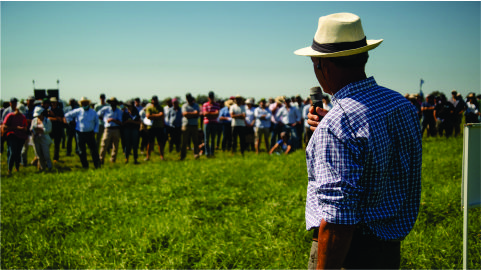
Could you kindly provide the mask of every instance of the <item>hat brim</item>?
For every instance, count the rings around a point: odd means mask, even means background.
[[[359,48],[331,53],[324,53],[313,50],[310,46],[295,51],[294,54],[302,56],[319,57],[337,57],[348,56],[366,52],[375,48],[381,44],[383,40],[384,39],[379,39],[381,40],[368,40],[366,41],[367,45]]]
[[[79,103],[89,103],[90,105],[91,101],[87,99],[83,100],[80,100]]]

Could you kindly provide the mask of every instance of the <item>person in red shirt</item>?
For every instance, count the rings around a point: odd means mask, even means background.
[[[214,96],[215,97],[214,93],[211,90],[208,95],[208,102],[204,103],[203,105],[204,125],[204,129],[206,156],[209,158],[214,156],[215,148],[215,137],[217,133],[218,125],[218,117],[220,109],[219,104],[215,102]]]
[[[8,150],[7,149],[8,161],[8,175],[10,175],[14,165],[18,173],[21,159],[21,154],[22,148],[27,138],[27,129],[28,125],[26,117],[20,112],[17,106],[17,99],[13,97],[10,101],[10,105],[13,111],[7,115],[4,121],[4,133],[6,133]]]

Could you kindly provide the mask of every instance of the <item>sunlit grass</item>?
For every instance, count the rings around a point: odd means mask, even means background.
[[[217,152],[217,158],[194,160],[190,154],[186,161],[180,162],[178,153],[166,154],[166,161],[161,161],[155,154],[151,161],[138,165],[115,163],[108,163],[100,170],[83,170],[77,157],[60,157],[65,162],[57,164],[53,172],[35,173],[33,166],[21,168],[21,172],[5,178],[6,157],[2,154],[1,211],[1,268],[199,268],[203,269],[222,268],[278,269],[307,267],[311,233],[305,231],[304,211],[307,180],[305,157],[301,150],[289,156],[269,156],[263,153],[258,156],[248,152],[244,157]],[[462,214],[460,202],[462,139],[425,139],[423,146],[423,187],[421,211],[414,229],[402,244],[402,268],[462,268]],[[480,268],[481,230],[481,213],[477,207],[470,215],[470,268]]]

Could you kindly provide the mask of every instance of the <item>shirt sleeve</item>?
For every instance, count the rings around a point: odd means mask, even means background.
[[[340,138],[327,129],[318,127],[315,132],[311,140],[313,140],[312,147],[306,153],[306,157],[313,160],[308,169],[308,176],[309,180],[308,189],[314,189],[317,197],[319,215],[327,222],[337,224],[343,224],[350,225],[357,224],[360,220],[359,210],[358,209],[361,195],[363,191],[359,181],[363,171],[362,149],[362,142],[357,142],[350,138]]]

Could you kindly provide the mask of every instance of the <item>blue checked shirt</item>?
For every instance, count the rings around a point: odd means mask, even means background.
[[[322,219],[330,223],[351,225],[358,224],[362,229],[364,234],[370,234],[385,240],[399,240],[404,238],[412,229],[418,214],[421,190],[421,174],[422,152],[420,126],[414,105],[398,93],[377,85],[373,77],[349,84],[334,95],[333,107],[322,120],[313,134],[306,150],[308,181],[306,207],[306,229],[318,227]]]

